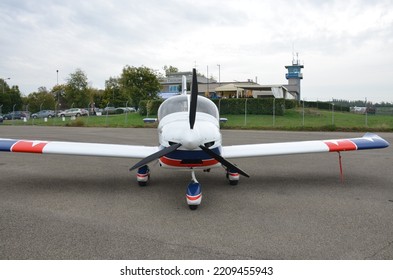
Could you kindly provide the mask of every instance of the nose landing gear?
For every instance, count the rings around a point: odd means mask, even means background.
[[[201,186],[199,182],[196,179],[194,170],[192,170],[192,179],[188,186],[186,196],[186,200],[188,205],[191,210],[196,210],[200,204],[202,199],[202,195]]]

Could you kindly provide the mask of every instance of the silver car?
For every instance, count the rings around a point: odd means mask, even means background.
[[[78,117],[82,116],[83,114],[82,110],[79,108],[73,108],[69,109],[62,111],[58,113],[58,117],[69,117],[73,116]]]
[[[35,119],[40,118],[51,118],[55,116],[55,112],[52,110],[42,110],[38,112],[31,115],[31,117]]]

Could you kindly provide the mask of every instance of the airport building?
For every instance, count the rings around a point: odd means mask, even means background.
[[[261,85],[251,80],[240,82],[218,82],[214,79],[205,77],[200,75],[197,76],[199,94],[211,98],[279,98],[300,100],[300,83],[303,78],[301,71],[304,66],[300,64],[299,59],[293,59],[292,65],[286,66],[285,67],[288,71],[285,76],[288,81],[288,84],[271,85]],[[171,96],[181,94],[182,76],[186,76],[187,82],[187,88],[190,89],[192,78],[192,71],[184,72],[171,73],[161,81],[162,88],[161,97],[165,99]]]

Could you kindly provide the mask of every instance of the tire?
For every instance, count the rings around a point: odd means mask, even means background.
[[[189,209],[193,211],[197,209],[198,207],[198,205],[189,205]]]

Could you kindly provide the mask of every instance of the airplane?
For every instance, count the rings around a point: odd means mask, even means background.
[[[191,172],[191,179],[186,192],[186,202],[191,210],[195,210],[201,204],[202,198],[201,184],[196,179],[195,171],[210,171],[211,168],[224,167],[226,176],[231,185],[237,185],[241,176],[250,177],[247,173],[227,159],[281,155],[329,152],[339,152],[341,176],[342,175],[341,156],[340,152],[357,150],[385,148],[389,146],[388,142],[376,134],[368,133],[359,138],[289,142],[223,146],[220,130],[219,113],[215,104],[209,99],[198,95],[198,90],[196,70],[193,70],[191,93],[187,94],[186,77],[182,77],[182,94],[165,99],[158,110],[158,134],[159,146],[126,145],[52,141],[32,140],[0,139],[0,151],[30,153],[71,155],[133,158],[142,159],[131,167],[130,171],[137,169],[136,179],[140,186],[146,186],[150,178],[149,162],[157,161],[161,167],[182,170],[187,170]]]

